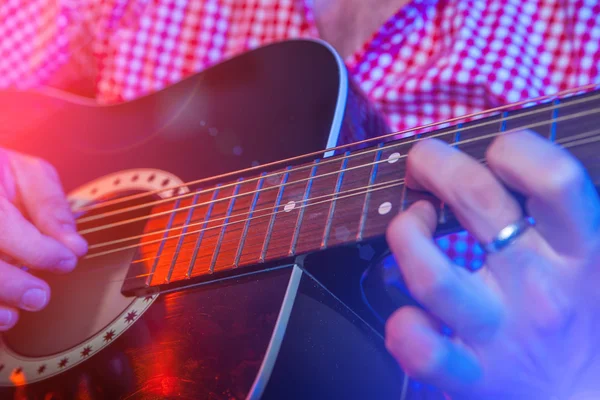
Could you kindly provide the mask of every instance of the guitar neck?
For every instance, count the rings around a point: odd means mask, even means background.
[[[392,218],[418,200],[433,201],[438,211],[438,235],[457,231],[462,228],[450,210],[431,194],[407,189],[404,183],[407,153],[417,140],[427,137],[435,137],[456,147],[480,161],[485,163],[485,151],[496,135],[516,130],[530,129],[570,150],[586,167],[595,184],[600,183],[600,163],[597,156],[600,127],[600,92],[591,92],[539,105],[510,111],[441,129],[419,132],[413,137],[380,144],[376,146],[313,161],[207,188],[198,188],[190,195],[156,205],[151,212],[153,217],[146,227],[138,260],[138,267],[132,268],[124,287],[125,293],[134,293],[180,283],[193,278],[210,278],[266,263],[337,246],[360,242],[382,236]]]

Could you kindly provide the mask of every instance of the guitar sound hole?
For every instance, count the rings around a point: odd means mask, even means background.
[[[18,324],[4,335],[4,342],[16,353],[30,357],[42,357],[52,355],[74,347],[102,332],[106,326],[115,320],[135,299],[121,295],[121,288],[136,249],[130,249],[98,257],[81,260],[75,270],[68,274],[60,275],[45,273],[36,274],[49,283],[52,293],[48,306],[40,312],[22,312]],[[143,231],[145,224],[143,220],[138,222],[103,230],[85,235],[90,245],[138,235]],[[145,207],[132,212],[122,213],[115,216],[78,225],[79,231],[128,219],[147,215],[151,208]],[[78,218],[95,215],[138,204],[148,202],[148,198],[144,197],[133,201],[99,209]],[[106,248],[90,249],[89,255],[112,248],[123,247],[123,243]],[[121,193],[119,198],[133,193]],[[137,243],[138,240],[124,244]],[[102,201],[112,200],[108,198]]]

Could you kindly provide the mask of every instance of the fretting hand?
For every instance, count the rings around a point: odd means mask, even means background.
[[[520,207],[506,187],[526,195],[528,213],[535,221],[535,225],[521,224],[521,233],[504,248],[489,252],[484,267],[473,273],[455,265],[435,246],[432,236],[436,226],[436,212],[430,203],[420,201],[395,218],[389,227],[387,238],[409,289],[423,308],[403,307],[389,318],[386,328],[386,346],[410,376],[437,386],[455,399],[494,399],[529,400],[572,399],[583,400],[600,399],[599,366],[600,292],[597,287],[600,282],[600,205],[596,191],[582,166],[566,151],[530,132],[518,132],[497,137],[486,154],[488,167],[454,148],[435,140],[426,140],[414,146],[408,157],[407,186],[431,192],[451,207],[462,225],[484,244],[490,244],[507,225],[524,221]],[[442,325],[450,329],[451,336],[442,335]]]
[[[5,331],[13,327],[18,320],[19,310],[37,311],[45,307],[50,297],[50,289],[47,283],[21,268],[24,266],[33,271],[39,270],[61,273],[69,272],[75,268],[78,258],[87,252],[87,243],[76,231],[74,218],[71,212],[57,174],[53,167],[43,160],[13,152],[0,148],[0,331]]]

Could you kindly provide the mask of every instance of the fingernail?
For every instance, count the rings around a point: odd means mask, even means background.
[[[77,234],[74,233],[72,234],[65,235],[64,239],[68,247],[79,257],[80,257],[86,254],[88,249],[88,243],[84,238]]]
[[[47,304],[48,298],[46,291],[42,289],[36,288],[27,290],[23,295],[21,299],[21,307],[29,311],[37,311],[41,309]]]
[[[10,326],[13,319],[13,312],[12,312],[8,310],[2,309],[0,311],[0,326],[1,328],[8,327]]]
[[[77,259],[72,257],[71,258],[67,258],[60,261],[57,265],[57,269],[60,271],[70,271],[74,269],[77,263]]]
[[[0,309],[0,327],[5,327],[10,326],[11,323],[13,319],[13,314],[10,310]]]
[[[70,224],[63,224],[62,227],[64,232],[63,238],[64,242],[76,255],[80,257],[84,255],[87,251],[88,247],[87,241],[83,237],[78,234],[74,225]]]

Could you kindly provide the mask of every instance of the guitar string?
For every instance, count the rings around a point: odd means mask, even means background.
[[[177,229],[187,229],[188,227],[202,225],[226,219],[231,219],[242,216],[248,215],[251,213],[236,213],[229,216],[225,215],[219,218],[211,218],[207,221],[197,222],[191,224],[177,225],[164,230],[154,231],[147,232],[143,234],[106,242],[100,243],[90,246],[90,248],[98,248],[134,240],[155,235]],[[252,211],[253,214],[263,211],[270,210],[276,210],[279,208],[284,208],[283,212],[285,212],[285,205],[280,205],[282,206],[264,208]],[[210,226],[212,227],[198,231],[189,232],[189,234],[196,233],[210,229],[214,229],[233,223],[227,223],[223,225]],[[313,197],[304,201],[298,201],[301,203],[326,197],[329,195],[321,195],[323,196]],[[360,188],[355,188],[345,192],[339,192],[336,194],[340,195],[352,191],[360,190]],[[170,211],[169,214],[173,213],[178,211]],[[246,221],[245,219],[241,221],[238,221],[238,223]],[[585,133],[577,135],[578,136],[585,135]]]
[[[191,197],[200,194],[212,192],[215,188],[207,189],[161,199],[95,215],[79,218],[78,222],[83,223],[143,208],[161,204],[180,199]],[[500,121],[493,121],[465,127],[460,127],[456,129],[431,135],[427,138],[432,138],[441,137],[482,127],[498,123]],[[379,149],[368,149],[348,154],[340,159],[336,157],[322,160],[321,165],[352,158],[372,153]],[[504,122],[514,119],[537,114],[544,112],[552,111],[561,108],[555,105],[542,109],[538,109],[512,116],[505,117],[501,120]],[[400,142],[388,144],[384,149],[389,149],[418,142],[426,138],[418,138],[410,140],[404,140]],[[262,178],[267,178],[279,175],[282,172],[275,172],[273,173],[251,178],[243,182],[250,183],[256,181]],[[561,106],[564,107],[591,101],[600,97],[600,95],[593,97],[575,100],[568,104]],[[310,168],[313,164],[306,164],[287,170],[288,173]],[[239,182],[231,182],[218,187],[223,189],[235,186]],[[542,125],[549,123],[556,122],[555,118],[548,120],[544,120],[538,124]],[[176,186],[164,190],[175,190],[181,186]],[[531,126],[523,126],[518,129],[524,129]],[[81,213],[82,208],[75,210]],[[216,200],[221,201],[222,199]]]
[[[206,221],[203,220],[196,222],[172,226],[166,229],[150,231],[137,235],[90,245],[89,250],[113,245],[155,235],[162,234],[178,229],[185,229],[196,226],[207,224],[211,222],[223,221],[227,219],[233,219],[238,217],[247,216],[265,211],[285,212],[286,204],[273,207],[253,208],[252,211],[227,215],[226,213],[217,214],[218,217],[210,219]],[[397,179],[366,186],[353,188],[345,191],[325,194],[295,201],[293,210],[305,203],[330,197],[337,195],[341,195],[367,188],[375,188],[382,185],[393,183],[402,183],[405,179]],[[196,232],[202,232],[208,230],[216,229],[221,227],[249,221],[253,219],[252,218],[225,223],[221,225],[212,226]],[[595,131],[591,131],[569,137],[569,139],[578,140],[583,136],[595,133]],[[257,216],[256,218],[265,217],[276,214],[274,213]],[[166,213],[167,215],[175,212],[179,212],[180,208]],[[253,191],[243,195],[250,195],[257,192]],[[286,185],[278,185],[271,188],[273,189]],[[485,164],[485,160],[480,159],[479,162]],[[231,196],[227,199],[235,198],[237,196]],[[301,180],[307,182],[310,178]],[[559,145],[562,141],[556,141]],[[374,162],[369,165],[374,165]],[[292,184],[298,182],[294,181]]]
[[[594,142],[600,140],[600,135],[595,135],[590,137],[585,137],[581,139],[574,140],[572,144],[567,142],[567,144],[563,147],[567,148],[586,144]],[[140,274],[122,279],[109,281],[117,283],[123,283],[129,280],[148,277],[156,273],[157,272],[150,273]],[[142,259],[134,260],[131,264],[159,259],[163,255],[161,254],[153,257],[149,257]],[[238,241],[238,239],[230,240],[229,243],[234,243]],[[173,253],[173,256],[179,256],[179,251]],[[592,132],[600,132],[600,129],[588,132],[588,134]],[[357,193],[350,196],[353,196],[363,194],[366,192],[361,193]],[[322,231],[322,225],[318,228]],[[212,257],[212,254],[206,257],[207,258]],[[196,259],[195,263],[196,265],[197,261],[202,259]],[[196,276],[200,276],[202,274],[197,274]],[[114,266],[113,268],[120,267],[118,266]],[[397,184],[396,187],[402,184]],[[105,265],[104,268],[108,268]],[[176,269],[173,267],[173,271]],[[174,280],[180,280],[179,278]],[[263,245],[258,245],[261,247]],[[228,267],[231,269],[231,266]],[[485,159],[483,162],[485,163]],[[311,205],[307,205],[307,207]],[[195,276],[190,277],[192,278]]]
[[[148,232],[146,233],[128,237],[100,243],[88,246],[88,250],[96,249],[96,248],[109,246],[120,243],[138,239],[157,234],[165,233],[174,229],[187,228],[213,222],[254,214],[264,211],[276,210],[280,208],[284,209],[286,205],[282,205],[275,207],[266,207],[252,210],[251,212],[247,212],[228,215],[222,214],[224,216],[217,218],[211,218],[207,221],[203,221],[185,224],[186,225],[179,225],[166,229]],[[331,196],[333,194],[326,194],[296,201],[294,202],[295,204],[307,202],[320,199]],[[353,191],[364,189],[366,187],[359,187],[346,191],[338,192],[338,194],[344,194]],[[385,183],[379,183],[377,184],[371,185],[371,187],[376,187]],[[213,228],[224,226],[224,225],[210,227]],[[250,219],[240,221],[242,222],[252,220]],[[178,212],[180,211],[172,211],[169,213]],[[394,181],[399,181],[402,179],[398,179]]]
[[[122,251],[133,249],[151,244],[159,243],[167,240],[202,232],[208,230],[218,228],[216,227],[212,227],[204,230],[193,231],[171,236],[158,240],[143,243],[142,245],[138,244],[105,251],[101,253],[96,253],[83,257],[86,259],[90,259]],[[398,183],[383,185],[377,188],[343,196],[336,197],[335,201],[355,196],[361,195],[370,192],[374,192],[402,185],[403,182]],[[333,199],[320,200],[321,201],[301,206],[297,209],[305,208],[331,202]],[[265,215],[259,216],[247,219],[247,220],[236,221],[231,224],[235,224],[259,218],[272,216],[282,212],[280,211]],[[229,224],[225,224],[221,226],[226,226]],[[142,261],[148,260],[146,258]],[[138,260],[134,260],[135,263]]]
[[[285,210],[271,212],[272,213],[231,222],[220,225],[187,232],[181,234],[168,236],[164,238],[122,247],[88,255],[83,258],[94,258],[122,251],[158,243],[183,236],[202,233],[206,231],[253,220],[259,218],[268,217],[285,212]],[[405,179],[399,179],[380,183],[381,187],[366,186],[350,190],[336,194],[335,193],[329,194],[333,198],[323,200],[309,204],[299,205],[298,210],[311,206],[347,198],[402,185]],[[600,139],[600,129],[579,133],[574,140],[556,141],[557,144],[565,143],[564,148],[566,148],[591,143]],[[159,232],[164,233],[174,230],[187,228],[190,225],[182,225]],[[144,235],[144,237],[152,236],[158,234],[154,232]],[[362,189],[366,189],[361,192],[349,194],[348,193]],[[485,164],[485,160],[479,160],[479,162]],[[201,223],[204,224],[209,223],[206,221]]]
[[[245,169],[200,179],[161,189],[123,197],[116,199],[84,206],[77,209],[76,212],[84,212],[117,204],[143,197],[160,193],[165,191],[178,189],[183,187],[196,185],[203,182],[219,180],[244,173],[258,171],[273,167],[277,165],[286,164],[313,156],[318,156],[324,153],[354,147],[363,144],[380,141],[387,138],[392,138],[396,136],[420,131],[429,128],[455,122],[464,121],[470,118],[505,110],[517,106],[537,102],[587,90],[598,87],[598,84],[591,84],[567,90],[551,95],[543,96],[536,98],[506,105],[475,113],[400,131],[352,143],[318,151]],[[519,114],[515,118],[562,108],[570,105],[588,102],[597,99],[597,95],[573,101],[567,104],[552,104],[548,107],[543,107],[540,103],[539,108],[528,113]],[[471,127],[465,127],[464,130],[472,129],[479,127],[493,124],[498,121],[493,121]],[[395,143],[394,146],[412,143],[416,141],[409,141],[407,142]],[[445,132],[442,134],[456,133],[454,132]],[[505,118],[510,120],[512,116]],[[87,220],[83,219],[82,222]]]
[[[237,194],[209,201],[160,212],[153,213],[148,215],[132,218],[116,222],[97,226],[79,231],[80,234],[84,235],[113,228],[124,225],[145,220],[150,220],[177,212],[183,211],[230,200],[249,195],[308,181],[309,180],[314,180],[339,173],[343,171],[345,173],[357,169],[371,166],[382,163],[389,162],[388,158],[377,161],[363,164],[352,167],[334,171],[313,177],[304,178],[263,189],[259,189],[241,194]],[[545,121],[500,132],[484,135],[450,144],[452,146],[460,146],[492,138],[504,134],[518,131],[523,129],[536,127],[541,125],[545,125],[548,121]],[[600,108],[589,111],[582,112],[563,117],[556,118],[553,122],[561,122],[600,112]],[[406,154],[398,155],[397,161],[406,158]],[[242,185],[245,181],[235,182],[235,185]],[[382,151],[386,148],[379,148],[375,151]],[[223,186],[217,189],[222,190]],[[311,169],[315,164],[311,164]]]

